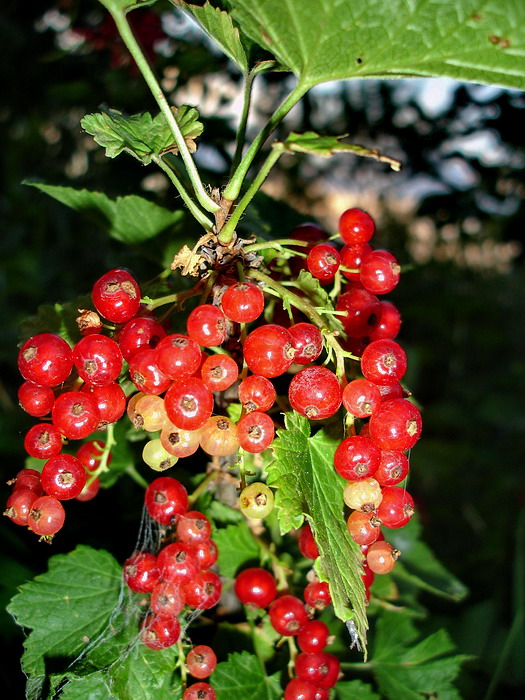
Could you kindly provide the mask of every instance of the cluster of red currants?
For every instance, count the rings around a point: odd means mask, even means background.
[[[123,563],[123,579],[132,592],[150,595],[148,612],[141,622],[140,637],[143,643],[151,649],[158,650],[169,647],[178,642],[181,636],[180,615],[187,611],[210,609],[216,605],[222,593],[222,584],[218,575],[210,570],[217,560],[217,548],[211,537],[211,524],[203,513],[189,510],[188,496],[185,487],[177,480],[165,475],[154,480],[148,487],[145,494],[145,506],[149,516],[163,527],[166,542],[156,554],[149,551],[137,551]],[[210,647],[200,644],[188,653],[186,663],[189,673],[200,681],[212,674],[217,663],[216,655]],[[202,698],[215,699],[215,694],[209,683],[199,682],[188,686],[183,699]]]
[[[235,579],[234,590],[240,602],[246,605],[267,609],[270,622],[275,631],[284,637],[295,637],[300,651],[294,660],[295,677],[288,682],[284,692],[284,700],[326,700],[329,696],[329,691],[337,682],[340,672],[340,665],[338,657],[323,650],[329,644],[330,630],[324,621],[314,619],[315,612],[323,610],[331,601],[328,584],[320,581],[310,582],[304,589],[304,603],[296,596],[288,594],[278,595],[276,581],[272,574],[262,568],[249,568],[241,572]]]

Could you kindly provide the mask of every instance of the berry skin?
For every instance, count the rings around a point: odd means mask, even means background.
[[[99,416],[100,420],[98,429],[106,428],[107,424],[113,423],[120,419],[126,410],[126,397],[124,392],[120,385],[114,382],[104,386],[92,386],[88,384],[83,384],[80,391],[89,395],[94,399],[99,412]]]
[[[169,421],[163,425],[160,435],[160,439],[163,446],[169,453],[179,458],[185,457],[195,453],[199,446],[199,438],[200,430],[194,431],[181,430]]]
[[[399,382],[406,372],[407,364],[406,354],[401,346],[393,340],[377,340],[369,344],[365,349],[361,358],[361,370],[365,378],[377,385],[387,386]]]
[[[340,235],[344,243],[352,246],[365,244],[373,237],[375,230],[375,225],[371,216],[363,210],[355,208],[345,210],[340,217],[338,229]]]
[[[157,558],[154,554],[146,552],[139,552],[134,554],[125,561],[123,567],[123,577],[125,582],[133,592],[142,593],[151,593],[159,580],[159,572],[157,564]]]
[[[340,383],[334,373],[325,367],[313,366],[302,369],[295,375],[290,383],[288,395],[292,408],[307,418],[316,420],[325,419],[335,414],[341,405],[343,391]]]
[[[269,447],[273,440],[275,432],[273,421],[269,415],[258,411],[254,411],[243,416],[237,423],[237,436],[240,447],[251,453],[260,453]]]
[[[194,556],[192,545],[180,542],[175,542],[164,547],[159,553],[157,559],[157,564],[161,580],[170,582],[182,586],[192,580],[197,575],[199,568],[198,564]]]
[[[239,371],[237,364],[230,356],[221,354],[207,357],[201,368],[201,377],[206,386],[213,391],[224,391],[234,384],[238,377]]]
[[[9,481],[7,484],[13,486],[13,492],[18,489],[27,488],[36,493],[38,497],[45,494],[41,485],[40,472],[34,469],[29,468],[25,468],[18,472],[18,473],[14,479]]]
[[[237,450],[239,446],[239,441],[237,435],[237,426],[231,419],[225,416],[212,416],[204,423],[199,432],[199,443],[203,450],[208,454],[214,456],[226,456],[231,454]]]
[[[52,412],[52,421],[55,426],[66,438],[73,439],[82,439],[92,434],[98,427],[100,420],[100,415],[95,401],[89,394],[78,391],[66,392],[57,397]]]
[[[340,663],[337,657],[326,652],[304,653],[304,652],[297,656],[295,664],[295,670],[299,678],[322,688],[331,688],[336,684],[340,670]]]
[[[35,491],[25,487],[20,487],[15,489],[9,497],[6,504],[6,509],[3,514],[12,520],[17,525],[28,526],[28,517],[33,504],[39,496]]]
[[[200,572],[182,587],[186,602],[186,604],[195,609],[209,609],[215,606],[218,602],[222,592],[222,584],[218,575],[208,569]]]
[[[186,665],[190,674],[194,677],[201,679],[209,677],[215,669],[217,662],[217,658],[215,652],[207,645],[197,645],[188,652],[186,659]]]
[[[47,386],[41,386],[30,381],[24,381],[18,390],[18,398],[20,406],[30,415],[34,417],[42,417],[47,415],[51,412],[55,398],[53,390]]]
[[[237,597],[242,604],[256,606],[260,608],[267,608],[274,599],[277,592],[277,586],[276,581],[272,574],[265,570],[260,568],[251,568],[243,570],[236,578],[234,585],[234,590]]]
[[[226,317],[233,321],[240,323],[248,323],[258,318],[264,309],[264,296],[260,288],[251,282],[240,282],[229,287],[224,293],[222,297],[221,303],[223,311]]]
[[[293,346],[296,351],[294,358],[294,363],[302,365],[307,365],[316,360],[322,352],[323,346],[323,341],[322,336],[319,330],[315,325],[308,323],[298,323],[293,325],[288,329],[292,337]]]
[[[372,512],[368,513],[364,513],[358,510],[352,512],[347,521],[347,526],[353,540],[360,545],[369,545],[376,541],[380,534],[380,527],[381,521],[377,515]]]
[[[156,349],[151,349],[140,350],[134,354],[129,363],[129,372],[131,380],[135,385],[139,391],[145,394],[152,394],[159,395],[165,392],[172,383],[170,377],[163,373],[158,365]]]
[[[393,546],[384,541],[378,541],[369,546],[369,548],[366,556],[366,562],[370,570],[376,574],[382,574],[389,573],[394,567],[396,560],[400,557],[400,552],[392,547]]]
[[[347,334],[352,338],[360,338],[368,335],[371,329],[375,326],[380,309],[380,303],[377,297],[358,284],[339,296],[336,306],[336,311],[346,312],[346,316],[339,317]]]
[[[383,499],[377,511],[377,516],[383,525],[389,528],[396,529],[402,527],[408,523],[414,513],[414,502],[412,496],[403,488],[396,486],[386,486],[382,488],[383,495]]]
[[[209,304],[205,304],[197,307],[190,312],[187,322],[187,332],[189,336],[202,347],[207,347],[220,346],[226,337],[226,320],[224,315],[220,308]]]
[[[45,464],[42,470],[41,477],[42,486],[47,494],[61,500],[67,500],[75,498],[80,494],[86,483],[87,478],[86,471],[80,460],[73,456],[68,454],[59,454],[49,459]]]
[[[265,377],[258,375],[250,375],[239,384],[238,391],[239,400],[247,412],[256,411],[264,412],[269,410],[274,404],[276,397],[276,391],[271,381]]]
[[[62,436],[60,432],[54,425],[47,423],[40,423],[31,427],[24,438],[24,448],[29,455],[38,459],[48,459],[60,453],[63,446]]]
[[[75,366],[79,375],[86,383],[96,386],[108,385],[117,379],[122,369],[122,353],[117,343],[109,337],[97,334],[91,334],[82,338],[75,346],[73,350],[73,357]]]
[[[401,325],[401,316],[397,308],[394,304],[383,299],[380,303],[380,310],[375,324],[368,334],[371,341],[383,339],[394,339],[399,333]]]
[[[380,463],[378,469],[374,475],[374,477],[382,487],[396,485],[405,479],[409,470],[409,461],[407,457],[403,452],[391,450],[382,450]]]
[[[253,518],[265,518],[273,510],[274,504],[274,496],[272,490],[265,484],[261,482],[253,482],[242,490],[239,497],[239,507],[241,511],[246,517]]]
[[[177,522],[176,533],[179,541],[190,544],[200,543],[210,539],[211,535],[211,524],[207,517],[202,513],[198,511],[189,511],[179,516]]]
[[[167,421],[167,417],[163,398],[155,394],[151,395],[141,395],[134,404],[134,413],[133,424],[135,428],[139,427],[148,432],[154,432],[162,429],[162,428]]]
[[[187,687],[183,695],[183,700],[216,700],[216,694],[213,688],[207,683],[203,682],[199,682]]]
[[[201,427],[211,416],[214,405],[214,399],[212,391],[206,386],[202,380],[196,377],[191,377],[180,381],[175,381],[165,394],[165,402],[166,412],[169,420],[180,428],[188,430],[195,430]]]
[[[28,527],[36,534],[43,537],[51,537],[62,528],[65,520],[65,511],[60,501],[52,496],[47,495],[38,498],[34,501],[28,516]]]
[[[366,255],[372,251],[372,247],[366,243],[362,245],[345,245],[341,251],[341,265],[353,271],[342,270],[342,274],[349,280],[355,282],[359,282],[361,261]]]
[[[188,336],[180,334],[173,334],[167,336],[160,341],[156,349],[158,365],[163,374],[179,381],[191,376],[198,370],[201,364],[202,353],[198,344]]]
[[[300,630],[297,636],[297,643],[302,652],[311,653],[318,652],[323,650],[327,644],[329,633],[328,625],[320,620],[309,620]]]
[[[315,559],[319,556],[319,552],[309,524],[307,523],[302,526],[299,532],[298,543],[299,549],[304,558]]]
[[[217,546],[213,540],[207,540],[200,543],[192,544],[194,557],[199,565],[200,569],[204,570],[213,566],[216,562],[218,558],[218,550]]]
[[[179,459],[165,450],[160,439],[154,439],[149,441],[143,446],[142,457],[145,463],[151,468],[156,471],[162,472],[170,468],[176,464]]]
[[[329,244],[318,244],[312,248],[308,254],[306,262],[308,269],[312,276],[322,281],[327,282],[331,281],[334,277],[341,263],[340,255],[336,248]]]
[[[152,590],[151,589],[150,608],[156,614],[162,616],[178,616],[184,607],[184,597],[181,589],[178,583],[162,581],[157,581]]]
[[[390,450],[405,451],[414,446],[421,434],[422,424],[420,412],[415,405],[404,399],[396,399],[384,402],[371,418],[369,422],[370,436],[382,450]]]
[[[309,683],[298,678],[294,678],[287,683],[284,692],[284,700],[317,700],[318,696],[316,687]]]
[[[243,349],[245,362],[253,373],[269,378],[280,376],[291,366],[295,353],[292,337],[288,330],[275,324],[267,324],[257,328],[248,335],[245,341]]]
[[[391,291],[397,286],[400,276],[401,268],[396,258],[390,252],[383,250],[374,250],[363,257],[360,270],[360,281],[363,287],[374,294],[385,294]]]
[[[270,621],[274,629],[280,634],[284,636],[296,636],[308,620],[308,616],[305,607],[299,598],[291,595],[283,595],[272,602],[269,608],[269,615]]]
[[[382,498],[382,491],[380,486],[374,478],[368,478],[361,481],[352,481],[348,482],[343,491],[343,498],[346,504],[350,508],[361,511],[364,513],[369,513],[376,510],[381,502]]]
[[[381,403],[381,393],[376,385],[366,379],[355,379],[347,384],[344,389],[342,398],[343,404],[347,411],[356,417],[361,418],[368,417],[378,408]]]
[[[177,642],[180,636],[180,624],[177,618],[172,616],[160,616],[153,614],[146,617],[141,626],[141,638],[143,643],[151,649],[158,650],[170,647]]]
[[[334,465],[337,472],[347,481],[361,481],[369,478],[373,476],[380,463],[381,452],[370,437],[358,435],[346,438],[338,445],[334,457]]]
[[[178,481],[170,477],[158,477],[147,487],[145,495],[145,506],[150,516],[159,523],[165,525],[171,524],[175,521],[177,516],[187,512],[188,508],[188,497],[187,492],[183,485]]]
[[[42,333],[31,337],[21,347],[18,357],[18,368],[23,378],[41,386],[54,387],[64,382],[68,377],[73,366],[73,353],[67,342],[59,336],[49,333]]]
[[[87,470],[91,472],[95,471],[99,466],[105,446],[105,442],[93,440],[94,441],[89,441],[82,444],[77,451],[76,456]],[[111,462],[112,458],[111,451],[108,455],[106,463],[108,466]]]
[[[307,605],[320,611],[332,602],[328,583],[319,581],[308,583],[304,590],[304,598]]]
[[[156,348],[158,344],[167,334],[164,329],[158,322],[151,318],[145,317],[139,317],[132,319],[125,324],[118,334],[117,338],[120,350],[125,360],[129,362],[136,353],[143,349],[152,349]]]
[[[115,323],[125,323],[133,318],[138,312],[140,305],[140,289],[136,281],[127,271],[120,269],[113,269],[105,274],[95,282],[92,291],[92,300],[98,313],[105,318]]]

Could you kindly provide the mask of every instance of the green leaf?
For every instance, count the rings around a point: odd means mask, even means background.
[[[53,688],[60,687],[60,696],[61,700],[86,700],[87,697],[90,700],[118,700],[117,696],[111,692],[107,682],[108,678],[106,674],[100,670],[94,673],[86,676],[78,676],[68,677],[66,683],[62,686],[59,681],[64,681],[65,677],[51,678]]]
[[[525,4],[520,0],[508,0],[504,4],[498,0],[457,0],[453,2],[436,2],[432,0],[367,0],[361,3],[350,0],[329,0],[307,3],[301,0],[227,0],[233,18],[254,41],[269,51],[295,74],[305,87],[332,80],[360,77],[385,78],[423,76],[444,76],[459,80],[497,84],[520,89],[525,89]]]
[[[276,505],[282,534],[301,526],[305,515],[311,526],[320,555],[316,561],[316,569],[321,579],[329,582],[335,615],[344,622],[354,620],[362,647],[366,649],[366,634],[367,624],[364,588],[361,576],[361,550],[350,537],[344,517],[343,487],[345,482],[333,468],[333,456],[340,439],[327,435],[323,429],[311,438],[309,421],[295,412],[285,414],[285,430],[277,430],[278,437],[273,444],[275,459],[267,468],[268,484],[278,488],[276,495]]]
[[[370,685],[359,680],[348,681],[338,682],[335,687],[337,700],[381,700],[379,696]]]
[[[76,656],[85,648],[88,641],[94,638],[104,629],[113,610],[118,602],[123,570],[108,552],[80,545],[72,553],[56,555],[50,559],[48,572],[21,586],[20,591],[12,600],[7,609],[14,616],[18,624],[31,629],[24,643],[25,651],[22,658],[22,668],[29,678],[33,688],[37,688],[44,681],[46,670],[46,661],[55,658]]]
[[[461,601],[467,596],[468,590],[465,585],[454,576],[440,563],[427,545],[421,541],[421,526],[418,519],[415,515],[405,527],[393,530],[385,530],[385,537],[395,548],[400,550],[401,556],[392,573],[394,579],[405,580],[418,587],[439,596],[456,601]]]
[[[106,156],[110,158],[114,158],[124,151],[137,159],[144,165],[150,164],[153,158],[168,152],[178,153],[178,151],[173,134],[164,115],[159,112],[154,118],[149,112],[132,115],[126,115],[116,110],[108,108],[101,112],[87,115],[81,120],[81,125],[84,130],[91,135],[98,144],[105,148]],[[198,120],[198,113],[196,109],[183,104],[179,109],[172,107],[175,118],[191,153],[196,150],[195,139],[203,132],[203,125]]]
[[[461,664],[470,657],[463,655],[451,655],[454,646],[446,630],[440,630],[418,642],[420,635],[408,617],[401,613],[383,610],[377,624],[377,632],[373,657],[370,663],[383,697],[421,700],[422,694],[426,697],[438,697],[447,700],[460,700],[460,695],[452,684],[459,672]]]
[[[221,49],[240,69],[243,73],[247,73],[249,69],[248,57],[252,43],[246,35],[240,33],[238,27],[226,11],[214,7],[208,2],[201,6],[180,0],[170,0],[173,4],[184,9],[194,17],[206,32],[218,45]]]
[[[270,700],[282,698],[282,689],[276,678],[266,676],[263,665],[257,657],[247,652],[229,654],[228,661],[219,663],[211,677],[210,682],[216,692],[218,700]]]
[[[119,197],[114,201],[102,192],[96,192],[83,189],[79,190],[73,188],[26,181],[25,184],[33,186],[69,207],[83,214],[91,221],[115,239],[126,244],[139,244],[156,236],[165,230],[171,228],[180,223],[184,215],[182,211],[171,211],[141,197],[134,195]]]
[[[91,295],[83,295],[72,302],[58,303],[51,305],[43,305],[39,306],[35,315],[28,317],[21,322],[19,326],[19,338],[23,342],[36,334],[46,332],[58,334],[72,346],[79,340],[80,334],[76,320],[79,315],[79,309],[84,308],[88,308],[92,306]]]
[[[322,136],[314,132],[309,131],[301,134],[292,132],[283,143],[275,142],[272,147],[284,147],[287,152],[295,152],[324,157],[329,157],[336,153],[343,152],[351,153],[363,157],[369,157],[380,162],[386,163],[395,171],[401,170],[401,162],[383,154],[375,149],[370,149],[356,144],[342,143],[341,139],[347,136]]]
[[[228,577],[234,577],[237,571],[242,565],[254,560],[259,559],[259,548],[252,534],[247,525],[244,519],[241,523],[229,525],[223,529],[218,529],[213,536],[219,550],[218,564],[221,575]]]
[[[111,669],[112,682],[110,686],[120,700],[134,700],[138,698],[142,700],[169,700],[182,697],[180,679],[172,677],[178,653],[175,647],[162,650],[151,650],[142,643],[138,643],[124,656],[122,662],[116,663]]]

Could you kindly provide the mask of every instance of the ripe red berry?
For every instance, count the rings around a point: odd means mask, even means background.
[[[344,388],[342,400],[347,411],[358,418],[368,417],[378,408],[381,403],[381,395],[378,387],[367,379],[358,378],[348,383]]]
[[[364,513],[358,510],[352,512],[347,521],[348,530],[353,540],[360,545],[370,545],[379,538],[381,521],[374,512]]]
[[[54,387],[64,382],[70,374],[73,364],[73,353],[67,342],[59,336],[49,333],[42,333],[31,337],[21,347],[18,357],[18,368],[23,378],[41,386]]]
[[[241,572],[235,579],[234,588],[235,593],[241,603],[247,605],[254,605],[260,608],[264,608],[268,607],[275,597],[277,592],[277,584],[275,579],[272,574],[265,570],[260,568],[249,568]]]
[[[190,337],[201,346],[206,347],[220,346],[226,337],[226,320],[224,315],[219,307],[209,304],[205,304],[198,306],[191,311],[187,320],[187,332]]]
[[[304,590],[304,598],[307,605],[320,611],[332,602],[328,582],[316,581],[308,584]]]
[[[67,500],[72,499],[79,495],[84,487],[87,479],[86,471],[80,460],[73,456],[68,454],[58,454],[47,461],[42,469],[41,478],[42,486],[47,494],[61,500]]]
[[[335,374],[324,366],[312,366],[300,370],[293,378],[289,387],[288,395],[292,408],[307,418],[318,420],[327,418],[335,414],[341,405],[343,391],[340,383]]]
[[[16,477],[8,482],[8,485],[12,485],[14,490],[25,488],[35,492],[38,496],[45,495],[41,483],[40,474],[37,470],[29,468],[24,468],[17,473]]]
[[[24,381],[18,390],[18,398],[20,406],[30,415],[34,417],[42,417],[48,415],[51,411],[54,403],[55,397],[54,393],[51,387],[47,386],[41,386],[30,381]]]
[[[409,470],[409,461],[407,457],[403,452],[391,450],[382,450],[380,463],[378,468],[374,475],[374,477],[382,487],[396,485],[405,479]]]
[[[298,678],[294,678],[288,682],[284,690],[284,700],[318,700],[318,693],[321,689],[316,688],[314,685]]]
[[[9,497],[6,504],[6,509],[3,514],[11,519],[17,525],[28,526],[28,517],[33,504],[39,496],[36,492],[26,487],[21,487],[15,489]]]
[[[185,513],[188,509],[188,496],[185,487],[178,481],[170,477],[159,477],[147,486],[145,497],[145,505],[148,512],[151,517],[158,522],[164,525],[172,524],[176,519],[177,515]]]
[[[318,620],[309,620],[300,630],[297,636],[297,643],[302,652],[311,653],[318,652],[323,650],[327,644],[329,633],[329,629],[325,622]]]
[[[201,377],[206,386],[213,391],[223,391],[227,389],[235,383],[238,377],[239,371],[237,364],[230,356],[222,354],[216,354],[206,358],[201,368]]]
[[[404,376],[407,366],[407,360],[406,355],[402,347],[396,342],[392,340],[378,340],[370,343],[365,349],[361,358],[361,370],[364,376],[370,381],[378,385],[388,385],[397,383]]]
[[[245,341],[243,349],[245,362],[253,373],[269,378],[280,376],[291,366],[295,353],[292,337],[288,330],[275,324],[267,324],[257,328],[248,335]]]
[[[305,365],[309,364],[317,359],[321,353],[323,348],[323,341],[321,333],[315,325],[308,323],[298,323],[293,325],[288,329],[292,337],[293,346],[296,352],[294,359],[294,363]]]
[[[224,292],[221,302],[222,308],[226,317],[233,321],[241,323],[248,323],[258,318],[264,309],[264,296],[260,288],[251,282],[240,282],[231,286]]]
[[[194,557],[202,570],[212,567],[216,562],[218,558],[218,550],[217,546],[213,540],[207,540],[199,543],[192,544],[193,548]]]
[[[157,559],[157,564],[159,571],[161,580],[177,584],[181,586],[190,581],[197,575],[199,568],[198,564],[194,557],[194,553],[191,544],[180,542],[175,542],[164,547],[159,553]]]
[[[381,452],[373,440],[366,436],[359,435],[346,438],[338,445],[334,457],[334,465],[337,472],[347,481],[359,481],[373,477],[380,463]]]
[[[146,617],[141,626],[141,638],[144,644],[151,649],[158,650],[170,647],[177,642],[180,636],[180,624],[177,618],[172,616],[160,616],[153,614]]]
[[[156,348],[158,344],[166,335],[164,328],[155,320],[147,317],[138,317],[132,319],[125,324],[116,337],[122,354],[127,363],[139,350],[146,349],[152,349]]]
[[[389,573],[394,567],[396,560],[399,558],[400,552],[392,547],[393,546],[385,541],[377,541],[369,547],[366,557],[367,564],[370,570],[376,574],[382,574]]]
[[[140,350],[134,354],[129,363],[129,372],[131,380],[134,383],[138,390],[146,394],[152,394],[159,395],[165,392],[172,383],[170,377],[163,373],[158,365],[156,349],[151,349]]]
[[[375,324],[369,332],[369,337],[371,341],[383,339],[394,339],[399,333],[401,325],[401,316],[396,306],[389,301],[383,300],[380,303],[380,309]]]
[[[188,336],[180,334],[173,334],[167,336],[160,341],[156,348],[158,365],[161,371],[172,379],[181,380],[191,376],[198,370],[201,365],[201,351],[199,345]]]
[[[422,424],[420,412],[415,405],[404,399],[397,399],[384,402],[369,420],[370,436],[382,450],[388,450],[405,451],[414,446],[421,434]]]
[[[375,225],[371,216],[363,210],[355,208],[345,210],[340,217],[339,222],[338,230],[343,242],[349,245],[361,245],[367,243],[373,237],[375,230]]]
[[[348,269],[346,270],[342,270],[342,274],[349,280],[355,282],[359,282],[360,276],[360,270],[361,262],[365,255],[372,251],[372,247],[366,243],[361,245],[345,245],[341,251],[341,265]]]
[[[147,552],[137,552],[130,557],[124,562],[123,569],[123,577],[125,582],[132,591],[139,593],[148,593],[152,592],[159,579],[159,572],[157,564],[157,558],[154,554]]]
[[[210,539],[211,535],[211,524],[207,517],[202,513],[198,511],[189,511],[180,515],[177,521],[176,532],[178,541],[193,544],[203,542]]]
[[[320,555],[309,524],[307,523],[302,526],[299,532],[298,543],[299,549],[302,555],[307,558],[315,559]]]
[[[273,440],[275,432],[273,420],[268,414],[256,411],[247,414],[240,419],[237,424],[237,436],[240,447],[251,453],[260,453],[269,447]]]
[[[274,629],[280,634],[284,636],[296,636],[301,628],[308,620],[308,616],[304,605],[300,599],[291,595],[284,595],[274,600],[269,607],[269,615],[270,621]]]
[[[299,678],[322,688],[331,688],[336,684],[340,670],[340,663],[338,658],[332,654],[322,651],[311,653],[302,653],[297,656],[295,664],[295,670]]]
[[[195,430],[201,427],[211,416],[214,405],[213,392],[206,386],[202,380],[196,377],[191,377],[180,381],[175,381],[165,394],[165,403],[166,413],[170,421],[182,429]]]
[[[151,591],[150,606],[151,610],[158,615],[163,616],[178,616],[182,610],[185,602],[183,593],[178,583],[163,581],[157,581]]]
[[[380,304],[379,300],[376,296],[359,285],[356,285],[345,292],[339,297],[336,306],[336,310],[342,312],[346,312],[346,315],[342,315],[338,317],[341,321],[346,332],[350,337],[357,338],[367,336],[376,323],[378,315],[380,311]]]
[[[247,412],[256,411],[268,411],[274,404],[276,397],[276,391],[271,381],[265,377],[258,375],[250,375],[239,384],[238,391],[239,400]]]
[[[385,250],[374,250],[363,257],[360,270],[360,281],[364,288],[375,294],[385,294],[393,290],[398,284],[401,272],[401,268],[396,258],[389,252]]]
[[[414,513],[414,502],[412,497],[403,487],[393,486],[384,486],[382,490],[383,494],[383,499],[377,511],[377,516],[383,525],[388,528],[396,529],[402,527],[408,523]]]
[[[98,334],[91,334],[82,338],[75,346],[73,350],[73,357],[75,366],[80,377],[90,385],[103,386],[114,382],[118,377],[122,369],[122,354],[118,345],[112,338]]]
[[[27,433],[24,440],[24,448],[29,455],[38,459],[48,459],[60,453],[63,446],[62,436],[60,431],[52,424],[46,423],[40,423],[31,427]]]
[[[28,516],[28,527],[36,534],[43,537],[50,537],[61,529],[65,520],[65,511],[60,501],[52,496],[47,495],[38,498],[34,501]]]
[[[182,587],[186,602],[186,604],[195,609],[209,609],[215,606],[218,602],[222,592],[222,584],[218,575],[209,570],[203,570]]]
[[[307,266],[312,276],[325,282],[331,281],[334,277],[341,263],[340,255],[336,248],[329,244],[318,244],[311,249],[306,260]]]
[[[132,319],[138,312],[141,298],[140,289],[136,281],[127,271],[120,269],[113,269],[105,274],[95,282],[92,291],[92,299],[96,309],[99,314],[110,321],[117,323],[124,323]]]
[[[70,439],[82,439],[92,434],[98,427],[100,420],[100,415],[95,401],[89,394],[78,391],[70,391],[62,394],[57,397],[52,411],[52,420],[57,429],[66,437]]]
[[[183,700],[216,700],[216,694],[213,688],[207,683],[203,682],[199,682],[188,686],[183,695]]]
[[[215,669],[217,662],[217,658],[215,652],[207,645],[197,645],[190,650],[186,657],[186,664],[189,672],[193,677],[201,679],[209,677]]]
[[[126,410],[126,396],[121,386],[118,383],[114,382],[104,386],[92,386],[88,384],[83,384],[80,391],[90,395],[95,401],[99,414],[99,424],[98,429],[105,428],[108,424],[113,423],[120,419]]]
[[[92,440],[83,443],[76,452],[76,456],[87,470],[91,472],[95,471],[99,466],[105,446],[104,441]],[[112,455],[110,451],[107,458],[106,464],[109,465],[112,459]]]

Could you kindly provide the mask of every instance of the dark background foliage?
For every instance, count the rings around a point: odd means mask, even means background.
[[[382,149],[405,163],[399,176],[377,164],[337,157],[326,161],[286,158],[266,190],[286,204],[297,205],[303,214],[333,228],[338,212],[349,206],[368,208],[377,216],[380,244],[392,250],[409,269],[392,298],[402,311],[404,323],[400,339],[409,352],[410,377],[407,382],[424,411],[424,435],[413,453],[411,487],[418,503],[426,540],[441,561],[470,588],[470,595],[461,605],[428,600],[433,627],[446,626],[461,653],[476,655],[459,681],[464,697],[482,697],[488,686],[493,697],[523,697],[525,645],[523,626],[510,626],[524,616],[524,551],[517,549],[518,536],[524,537],[525,380],[523,303],[525,288],[522,248],[524,233],[524,94],[448,83],[446,100],[437,108],[426,107],[413,83],[368,83],[332,86],[329,94],[317,88],[281,128],[351,134],[353,141]],[[128,265],[143,280],[154,275],[172,242],[161,237],[140,248],[126,249],[74,213],[21,182],[27,178],[100,190],[113,196],[139,192],[168,207],[180,206],[161,181],[146,179],[154,173],[126,156],[109,162],[80,130],[79,119],[102,103],[127,111],[153,110],[152,101],[98,9],[89,3],[21,3],[9,0],[1,5],[0,42],[3,99],[0,114],[2,140],[0,320],[1,483],[12,477],[23,465],[22,435],[31,423],[17,406],[17,325],[41,304],[68,300],[87,292],[96,278],[111,266]],[[125,477],[115,487],[88,504],[70,504],[67,526],[50,548],[6,521],[1,524],[1,601],[4,607],[18,584],[45,570],[49,554],[69,551],[78,542],[106,548],[122,561],[133,548],[140,514],[141,490]],[[171,66],[178,66],[178,91],[200,89],[203,102],[222,107],[229,92],[214,94],[210,75],[235,90],[240,78],[200,35],[163,18],[170,35],[155,59],[157,69],[169,79]],[[215,186],[223,182],[233,124],[210,107],[200,157],[208,181]],[[14,698],[24,681],[17,669],[23,635],[9,619],[1,619],[0,632],[8,650],[2,666],[2,684]],[[262,114],[276,102],[287,77],[265,79],[256,108]],[[164,36],[157,15],[137,20],[147,44]],[[276,216],[261,198],[257,215],[283,235],[281,209]],[[67,42],[71,26],[86,39],[78,48]],[[1,485],[4,503],[9,489]]]

